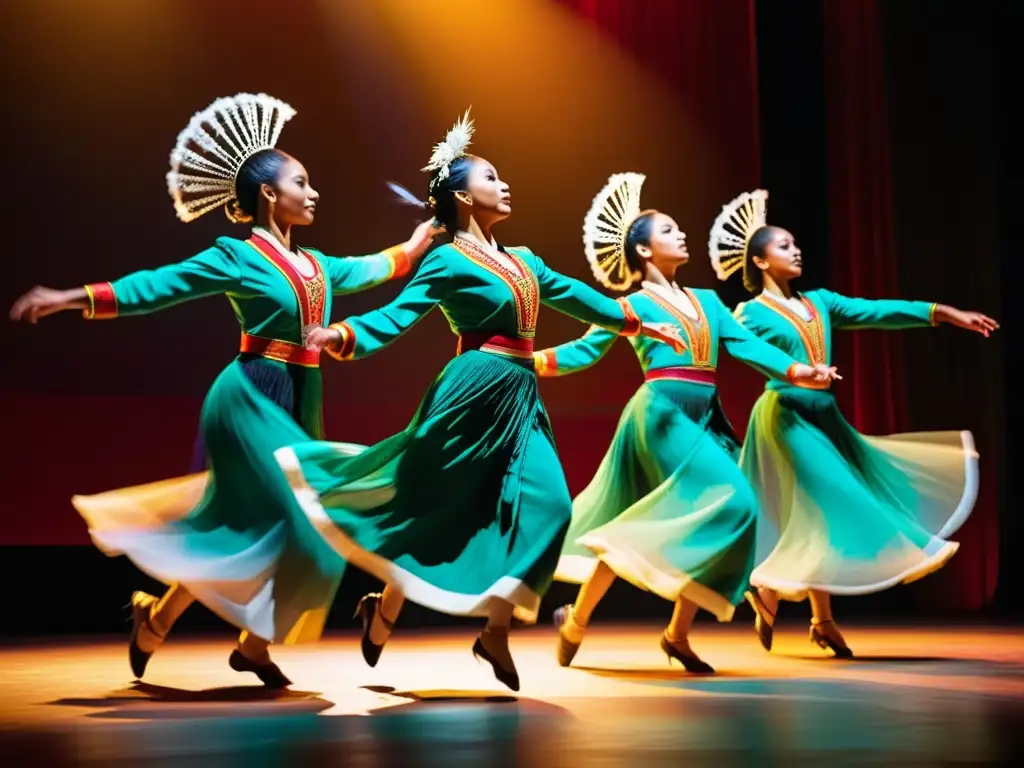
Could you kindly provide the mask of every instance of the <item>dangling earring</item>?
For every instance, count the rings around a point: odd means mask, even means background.
[[[253,217],[245,213],[242,209],[238,200],[234,199],[224,204],[225,212],[229,220],[233,223],[249,223],[253,221]]]

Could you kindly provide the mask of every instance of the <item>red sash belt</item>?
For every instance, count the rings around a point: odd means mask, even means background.
[[[684,367],[672,367],[660,369],[650,370],[645,375],[645,381],[652,381],[665,379],[686,381],[713,386],[717,385],[717,375],[715,369]]]
[[[532,360],[534,345],[533,339],[510,337],[484,332],[480,333],[467,333],[460,335],[456,355],[472,350],[478,350],[500,355]]]
[[[254,336],[243,332],[241,338],[240,352],[257,355],[274,360],[309,367],[319,367],[320,354],[301,345],[285,341]]]

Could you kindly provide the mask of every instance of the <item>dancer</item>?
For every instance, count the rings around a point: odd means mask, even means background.
[[[292,228],[311,225],[319,198],[302,163],[274,147],[284,124],[296,113],[288,104],[266,95],[241,94],[218,100],[192,118],[172,151],[167,183],[179,219],[187,223],[222,205],[231,222],[257,222],[248,240],[220,237],[213,246],[186,261],[67,291],[36,287],[15,302],[10,318],[32,322],[58,311],[78,309],[90,320],[152,313],[191,299],[227,294],[242,329],[240,353],[215,380],[203,404],[200,433],[207,447],[210,471],[92,496],[76,496],[72,502],[86,520],[94,543],[109,556],[127,555],[141,570],[171,587],[160,599],[138,591],[132,595],[129,655],[132,672],[141,679],[150,658],[184,609],[195,599],[244,631],[228,662],[234,670],[253,672],[268,686],[283,687],[290,683],[269,657],[268,643],[306,641],[318,638],[345,564],[324,546],[299,509],[272,456],[275,448],[323,434],[319,355],[304,349],[302,327],[329,319],[332,296],[356,292],[406,274],[439,230],[430,221],[420,225],[407,243],[365,258],[335,258],[314,250],[292,247]]]
[[[800,385],[815,386],[835,375],[833,369],[802,364],[743,329],[712,290],[682,288],[674,281],[678,268],[689,260],[684,234],[673,219],[661,212],[639,208],[644,175],[630,173],[613,175],[595,199],[584,223],[584,248],[597,282],[610,290],[626,291],[643,282],[626,300],[642,321],[675,323],[684,330],[688,349],[682,352],[638,338],[630,338],[646,380],[625,408],[611,445],[590,485],[573,501],[572,520],[554,578],[583,585],[573,606],[560,607],[554,615],[559,634],[557,654],[559,665],[568,666],[577,653],[593,611],[618,576],[675,604],[672,618],[661,639],[661,649],[691,672],[712,673],[712,668],[692,651],[688,635],[698,607],[709,611],[721,621],[730,621],[753,567],[755,506],[753,493],[736,464],[740,445],[720,406],[716,387],[719,346],[767,375]],[[539,376],[562,376],[589,368],[608,352],[618,336],[595,326],[579,340],[534,353]]]
[[[861,595],[914,581],[942,567],[960,546],[948,540],[969,516],[977,495],[978,458],[970,432],[945,432],[868,437],[857,433],[841,414],[831,391],[795,389],[783,382],[771,381],[752,410],[740,465],[758,494],[764,518],[759,523],[757,563],[746,598],[755,610],[755,628],[764,648],[770,651],[778,600],[811,600],[810,641],[844,659],[853,656],[831,614],[831,594]],[[830,364],[832,330],[869,328],[896,329],[933,326],[943,322],[988,335],[1000,326],[984,314],[927,302],[850,298],[822,289],[798,293],[789,284],[802,274],[802,253],[790,231],[766,223],[767,192],[760,190],[742,195],[723,208],[710,233],[709,253],[720,280],[742,269],[745,288],[757,297],[737,307],[737,317],[746,328],[799,360]]]
[[[515,691],[520,681],[507,642],[513,612],[524,621],[535,621],[541,598],[550,584],[571,512],[571,502],[533,370],[532,351],[540,303],[626,336],[640,334],[676,345],[683,343],[672,325],[643,323],[630,308],[550,269],[527,248],[502,248],[494,238],[493,228],[511,214],[509,188],[489,161],[465,153],[473,133],[468,111],[436,148],[427,169],[432,172],[429,204],[454,240],[432,251],[399,297],[389,306],[310,333],[309,343],[342,360],[366,357],[394,341],[438,304],[459,338],[457,354],[434,382],[406,430],[351,458],[330,443],[308,442],[276,452],[308,517],[339,554],[388,584],[383,595],[366,595],[358,610],[363,619],[363,653],[370,666],[375,665],[405,596],[421,605],[454,615],[487,616],[487,626],[473,645],[473,654],[489,662],[497,679]],[[351,496],[393,486],[394,498],[388,506],[375,509]]]

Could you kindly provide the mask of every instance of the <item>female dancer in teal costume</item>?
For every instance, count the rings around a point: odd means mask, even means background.
[[[306,513],[327,540],[343,557],[387,583],[384,595],[368,595],[361,604],[364,657],[375,665],[405,596],[425,607],[455,615],[487,616],[487,627],[474,644],[473,653],[490,663],[497,679],[517,691],[519,680],[507,643],[512,614],[534,622],[542,596],[549,586],[571,514],[571,502],[533,370],[533,342],[540,303],[626,336],[639,334],[681,345],[679,333],[669,325],[643,324],[630,308],[550,269],[527,248],[503,248],[493,239],[493,227],[511,214],[509,189],[488,161],[465,154],[472,130],[467,114],[436,148],[427,170],[434,171],[430,187],[438,220],[456,237],[431,253],[399,297],[389,306],[310,333],[311,346],[324,346],[340,361],[365,357],[393,342],[438,304],[459,338],[457,357],[439,374],[407,429],[354,458],[330,443],[308,442],[276,452]]]
[[[210,471],[72,500],[88,524],[94,544],[110,556],[125,554],[142,570],[171,587],[160,599],[141,592],[133,593],[130,662],[135,677],[141,677],[151,656],[178,617],[195,598],[244,631],[228,662],[235,670],[255,672],[267,686],[285,686],[289,682],[269,657],[267,643],[317,640],[345,564],[323,544],[300,511],[272,456],[275,448],[322,434],[320,356],[303,348],[302,328],[330,317],[332,296],[361,291],[402,275],[425,250],[436,231],[431,223],[422,224],[406,244],[366,258],[335,258],[310,249],[292,249],[292,228],[312,224],[318,196],[300,162],[274,148],[284,123],[295,114],[291,106],[265,95],[242,94],[219,100],[193,118],[172,152],[168,184],[179,219],[188,222],[222,205],[233,222],[259,221],[248,240],[220,237],[212,247],[180,263],[131,274],[118,280],[62,291],[37,287],[16,302],[10,317],[32,321],[61,310],[80,309],[89,320],[146,314],[204,296],[227,295],[242,328],[240,355],[215,379],[202,408],[201,435],[207,447]]]
[[[832,618],[830,596],[866,594],[916,580],[942,567],[959,546],[947,540],[969,516],[977,495],[977,457],[970,432],[948,432],[870,437],[859,434],[842,416],[829,389],[810,391],[772,380],[752,410],[740,465],[758,494],[764,518],[759,523],[757,566],[750,579],[755,589],[745,594],[756,613],[755,628],[764,647],[770,651],[778,600],[811,600],[811,641],[845,659],[853,655]],[[864,328],[895,329],[932,326],[944,322],[989,335],[999,324],[981,314],[923,302],[848,298],[823,289],[798,293],[789,286],[802,272],[802,253],[789,231],[766,225],[766,191],[745,193],[725,207],[711,230],[709,252],[721,280],[742,269],[746,288],[757,297],[737,307],[736,316],[746,328],[799,360],[830,364],[832,330]]]
[[[740,445],[721,409],[716,390],[716,370],[720,343],[732,355],[775,379],[813,385],[833,375],[833,370],[799,363],[741,327],[713,291],[682,289],[674,282],[677,269],[688,260],[684,234],[670,217],[655,210],[640,210],[642,174],[615,174],[595,199],[584,225],[584,244],[597,282],[612,290],[626,291],[642,280],[642,288],[626,299],[642,321],[674,323],[683,329],[688,349],[681,353],[638,337],[630,339],[646,379],[625,409],[613,441],[592,482],[573,502],[573,517],[554,578],[583,584],[575,604],[556,610],[559,664],[568,666],[578,651],[593,610],[618,576],[675,603],[673,616],[660,641],[664,652],[693,672],[713,673],[713,669],[690,649],[688,634],[698,607],[706,609],[722,621],[730,620],[748,582],[754,556],[756,511],[753,492],[736,465]],[[540,376],[562,376],[591,367],[610,349],[618,336],[595,326],[579,340],[534,354]]]

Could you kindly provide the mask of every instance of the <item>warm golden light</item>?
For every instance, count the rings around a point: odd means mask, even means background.
[[[690,115],[673,90],[584,20],[548,0],[519,0],[515,3],[463,0],[434,3],[387,0],[371,3],[340,3],[322,0],[319,6],[351,77],[380,78],[384,99],[374,108],[403,117],[404,146],[389,148],[406,162],[406,179],[413,184],[431,146],[455,117],[471,104],[478,129],[475,150],[494,162],[512,186],[517,211],[508,228],[538,230],[537,220],[549,222],[544,228],[557,264],[583,276],[587,272],[579,242],[582,219],[591,199],[611,173],[631,170],[649,174],[644,201],[706,228],[709,212],[729,187],[728,161],[714,134]]]

